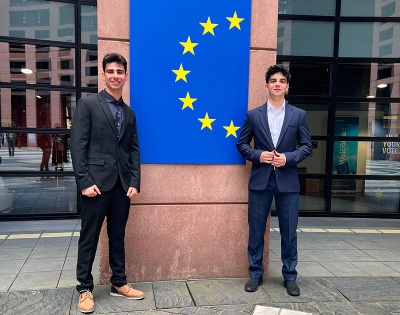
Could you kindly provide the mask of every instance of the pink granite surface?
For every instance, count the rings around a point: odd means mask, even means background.
[[[251,23],[251,49],[271,50],[275,51],[277,44],[277,36],[278,14],[278,0],[252,0]]]
[[[97,5],[98,11],[98,37],[102,39],[108,39],[122,41],[129,41],[129,20],[130,22],[129,13],[129,0],[99,0]]]
[[[247,244],[248,235],[247,218],[247,204],[198,204],[196,205],[135,205],[131,207],[130,219],[126,231],[126,273],[130,282],[137,282],[202,278],[211,278],[248,277]],[[106,233],[103,228],[100,244],[101,257],[100,262],[100,283],[105,284],[109,282],[110,274]],[[269,255],[269,246],[266,246],[264,264],[268,271]]]

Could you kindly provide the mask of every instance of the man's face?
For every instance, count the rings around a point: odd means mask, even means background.
[[[127,74],[124,69],[124,66],[115,62],[111,63],[106,64],[105,70],[102,74],[104,80],[106,85],[107,89],[111,91],[122,91],[124,85],[127,80]]]
[[[286,78],[285,77],[282,73],[274,73],[270,78],[268,84],[266,84],[266,88],[268,89],[269,95],[271,97],[284,97],[286,92],[288,91],[289,85]]]

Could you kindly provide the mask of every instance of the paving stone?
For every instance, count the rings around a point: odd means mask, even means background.
[[[58,288],[63,287],[73,287],[75,288],[78,283],[78,282],[76,279],[76,270],[63,270],[61,273],[61,275],[59,281],[57,285]]]
[[[26,315],[30,314],[35,315],[53,315],[68,314],[70,307],[73,289],[59,289],[57,290],[25,291],[0,293],[0,307],[2,315],[9,315],[22,314]]]
[[[342,257],[336,254],[334,250],[324,249],[325,250],[317,249],[315,250],[302,250],[301,252],[307,255],[312,258],[316,261],[320,262],[321,261],[332,261],[333,258],[333,256],[336,261],[344,261],[346,260]]]
[[[353,262],[353,264],[359,268],[367,273],[368,275],[373,276],[400,276],[400,273],[381,262]]]
[[[9,291],[21,291],[29,289],[30,290],[51,289],[55,289],[57,286],[58,280],[60,276],[61,271],[51,271],[47,272],[34,272],[24,273],[20,272],[16,278]]]
[[[18,273],[21,269],[25,262],[25,260],[23,259],[11,259],[9,260],[0,260],[0,274],[3,274]]]
[[[357,276],[368,276],[368,274],[353,264],[349,262],[344,262],[342,261],[339,263],[335,261],[331,261],[333,262],[320,262],[321,265],[332,273],[336,276],[338,277]]]
[[[303,277],[331,277],[329,276],[335,277],[333,276],[335,275],[325,268],[318,262],[305,262],[299,261],[298,265],[297,265],[296,269],[299,275]]]
[[[400,255],[397,254],[392,251],[385,249],[380,249],[378,250],[364,250],[365,254],[366,253],[377,260],[383,262],[388,262],[392,261],[393,262],[399,262],[400,260]]]
[[[400,283],[395,281],[389,277],[346,277],[342,278],[326,278],[324,279],[339,291],[350,301],[356,302],[359,301],[369,302],[390,301],[398,301],[400,294]]]
[[[0,247],[3,248],[28,248],[32,249],[36,244],[38,240],[39,239],[7,239],[2,243]]]
[[[314,314],[339,315],[361,315],[356,311],[346,302],[309,302],[307,303],[274,303],[269,306],[279,307],[283,309],[290,309],[298,311],[306,312]]]
[[[8,274],[0,274],[0,292],[6,292],[11,286],[17,276],[17,273],[10,273]]]
[[[110,286],[95,286],[93,293],[94,297],[95,304],[96,314],[122,313],[126,312],[130,314],[135,311],[154,310],[156,309],[155,305],[153,292],[151,283],[134,283],[133,287],[144,292],[146,297],[142,300],[129,300],[122,297],[114,297],[110,295]],[[77,304],[79,293],[73,289],[74,293],[71,306],[70,315],[81,315],[77,308]]]
[[[343,258],[344,258],[344,260],[352,262],[361,261],[376,261],[376,259],[365,253],[365,252],[358,249],[350,250],[342,250],[338,249],[340,250],[335,250],[335,253]]]
[[[382,301],[378,303],[387,310],[392,313],[400,313],[400,301],[392,301],[388,302]]]
[[[369,303],[353,302],[348,303],[360,314],[367,315],[391,315],[391,312],[378,303]]]
[[[286,309],[276,308],[277,307],[263,306],[257,305],[254,310],[252,314],[253,315],[312,315],[312,313]]]
[[[51,271],[58,271],[62,269],[65,259],[66,258],[60,257],[56,258],[50,257],[46,257],[48,258],[28,258],[21,270],[21,272],[30,272]]]
[[[153,283],[153,289],[157,308],[170,308],[187,307],[194,306],[194,304],[187,287],[186,282],[182,281],[168,281],[164,282],[157,282]]]
[[[32,249],[30,248],[0,248],[0,260],[17,260],[21,259],[26,260],[32,251]],[[47,254],[49,254],[48,251]]]
[[[188,286],[192,296],[196,305],[200,306],[211,305],[249,304],[265,303],[272,300],[270,298],[261,286],[256,292],[251,293],[244,291],[244,285],[248,279],[220,279],[218,280],[203,280],[187,281]]]
[[[64,246],[62,247],[56,247],[49,249],[49,247],[43,246],[40,247],[36,246],[32,251],[32,252],[29,257],[32,258],[45,258],[49,257],[49,256],[53,258],[66,257],[68,249],[69,248]]]
[[[345,301],[344,296],[337,290],[331,286],[329,282],[325,281],[324,279],[314,278],[308,278],[298,277],[296,281],[301,291],[301,295],[296,297],[288,295],[286,290],[283,286],[283,279],[281,278],[267,279],[262,286],[271,298],[274,303],[281,302],[315,302],[319,301],[330,302],[334,302]]]

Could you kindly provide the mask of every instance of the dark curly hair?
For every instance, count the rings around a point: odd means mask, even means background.
[[[277,73],[282,73],[282,74],[286,79],[288,84],[290,80],[290,73],[288,69],[284,66],[281,64],[277,64],[268,68],[268,69],[265,75],[265,79],[267,84],[268,84],[271,76]]]
[[[110,63],[116,62],[116,63],[124,66],[125,72],[127,72],[127,62],[125,58],[121,55],[117,53],[110,53],[105,55],[102,61],[102,65],[103,71],[104,73],[107,64]]]

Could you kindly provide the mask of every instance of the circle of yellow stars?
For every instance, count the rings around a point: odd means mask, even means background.
[[[199,43],[192,42],[192,41],[189,35],[185,42],[179,42],[179,44],[183,46],[183,54],[190,53],[195,56],[195,47],[199,45]],[[215,37],[214,29],[219,25],[212,22],[210,17],[208,17],[207,21],[198,23],[203,27],[203,36],[208,33]],[[176,75],[175,79],[175,83],[181,80],[187,83],[187,79],[186,76],[192,71],[184,69],[184,68],[181,62],[179,69],[171,71]],[[245,18],[238,17],[236,10],[231,17],[225,17],[230,23],[229,30],[236,28],[241,31],[240,24]],[[189,90],[184,97],[178,99],[183,103],[182,110],[189,108],[194,111],[193,103],[198,99],[191,97]],[[212,123],[217,119],[210,118],[208,112],[206,112],[204,118],[198,118],[202,125],[200,130],[207,128],[212,130]],[[234,123],[231,119],[229,126],[222,126],[226,131],[226,138],[232,136],[237,138],[237,134],[236,132],[240,127],[234,125]]]

